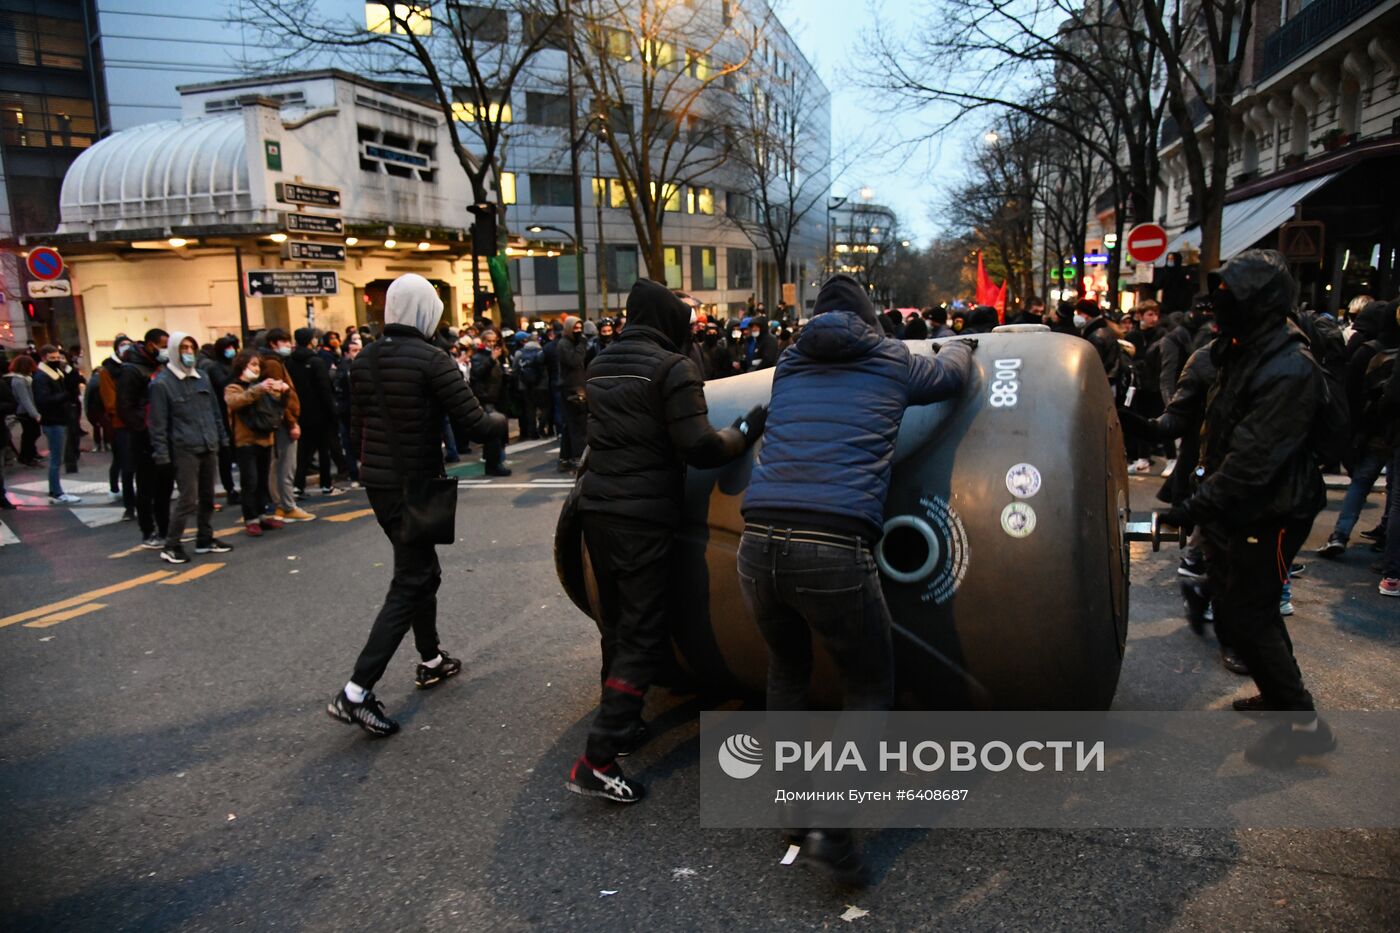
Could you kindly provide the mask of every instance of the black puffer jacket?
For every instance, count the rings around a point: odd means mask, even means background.
[[[368,487],[397,488],[403,480],[420,480],[443,475],[442,428],[444,414],[450,421],[457,437],[481,441],[504,429],[504,418],[485,413],[447,353],[429,343],[419,331],[404,324],[387,324],[383,336],[360,353],[351,366],[352,391],[351,442],[359,457],[361,482]],[[394,430],[392,435],[376,396],[373,362],[378,359],[382,375],[385,400]],[[402,477],[396,469],[391,444],[396,438],[404,469]]]
[[[709,423],[702,375],[691,358],[679,350],[688,344],[690,309],[663,285],[642,278],[634,285],[627,302],[628,324],[622,333],[595,358],[587,374],[589,468],[582,477],[579,510],[610,514],[667,526],[678,524],[686,463],[704,469],[722,465],[745,451],[745,440],[735,428],[716,431]],[[665,366],[664,380],[659,386],[653,381]]]
[[[1308,440],[1325,391],[1321,370],[1307,350],[1305,335],[1286,318],[1297,291],[1282,255],[1270,250],[1249,250],[1227,263],[1219,273],[1239,309],[1227,317],[1217,299],[1217,318],[1223,334],[1211,347],[1220,372],[1209,396],[1201,438],[1200,467],[1204,470],[1196,489],[1184,505],[1189,515],[1198,522],[1214,522],[1233,528],[1312,520],[1325,504],[1325,488]]]
[[[324,360],[308,346],[298,346],[286,360],[286,368],[300,400],[301,408],[299,422],[304,428],[321,429],[335,422],[336,407],[329,369]]]
[[[144,439],[148,433],[147,414],[150,383],[162,365],[149,354],[143,343],[136,343],[128,353],[117,383],[117,414],[127,429]]]

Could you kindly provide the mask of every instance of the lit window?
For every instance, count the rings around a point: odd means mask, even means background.
[[[660,194],[658,194],[658,186],[657,182],[651,182],[650,187],[652,199],[663,201],[663,211],[668,212],[679,212],[681,208],[680,186],[672,183],[664,183],[660,186]]]
[[[608,179],[594,177],[592,181],[592,191],[595,203],[606,198],[607,206],[614,208],[624,208],[628,206],[627,189],[622,180],[614,178]]]
[[[649,39],[643,41],[643,60],[657,69],[665,68],[677,61],[675,48],[672,43],[656,39]]]
[[[606,52],[608,56],[628,62],[632,61],[632,48],[631,35],[627,30],[609,27],[605,27],[605,36]]]
[[[683,289],[681,247],[664,247],[663,253],[665,272],[665,283],[669,289]]]
[[[429,7],[409,4],[394,4],[391,17],[389,4],[366,2],[366,28],[371,32],[382,34],[402,34],[427,35],[431,34],[431,11]]]
[[[690,75],[699,80],[708,80],[712,74],[712,69],[708,58],[701,52],[691,49],[686,54],[686,70]]]
[[[491,101],[485,108],[487,122],[494,123],[509,123],[513,121],[513,114],[511,105],[508,101],[504,102]],[[460,101],[452,103],[452,110],[454,119],[460,122],[476,122],[481,109],[476,102],[468,101]]]
[[[713,189],[705,187],[692,187],[687,190],[687,213],[693,214],[714,215],[714,196]]]
[[[516,177],[514,173],[510,172],[501,172],[499,176],[499,183],[498,188],[500,196],[500,204],[511,205],[516,204]]]

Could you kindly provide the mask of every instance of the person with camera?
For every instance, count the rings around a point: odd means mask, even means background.
[[[276,431],[285,418],[285,397],[291,386],[275,378],[262,379],[261,356],[254,350],[246,350],[237,355],[232,363],[233,378],[223,391],[233,438],[240,485],[240,502],[246,535],[259,538],[265,531],[282,529],[285,523],[273,516],[264,514],[269,501],[268,480]]]
[[[505,416],[484,411],[448,353],[429,342],[442,316],[443,304],[431,282],[410,272],[397,278],[386,291],[384,335],[357,356],[352,366],[351,448],[362,453],[360,476],[377,519],[393,550],[393,580],[351,677],[326,708],[329,716],[377,736],[388,736],[400,730],[372,691],[411,626],[420,658],[415,677],[418,689],[428,689],[461,672],[461,663],[441,649],[437,628],[437,593],[443,576],[434,545],[455,540],[456,479],[444,477],[443,426],[446,417],[457,436],[482,442],[502,439],[506,429]]]
[[[810,323],[778,362],[774,377],[765,444],[758,455],[742,507],[745,523],[738,554],[739,588],[769,651],[767,710],[807,710],[814,638],[823,644],[838,668],[845,710],[888,710],[893,700],[894,671],[890,619],[873,553],[882,532],[896,439],[906,408],[956,397],[968,379],[976,339],[960,337],[942,345],[934,358],[913,354],[905,343],[884,334],[865,288],[849,274],[830,277],[818,294]],[[824,870],[843,883],[861,883],[865,870],[848,829],[790,830],[789,843],[800,845],[799,863]]]
[[[579,485],[578,504],[586,546],[598,584],[604,670],[601,702],[583,754],[570,767],[568,790],[622,804],[635,803],[645,795],[643,785],[624,776],[615,759],[639,746],[647,735],[641,716],[646,691],[654,678],[670,636],[667,623],[673,537],[680,518],[686,467],[718,468],[742,456],[762,435],[766,409],[759,405],[729,427],[717,431],[709,421],[701,370],[687,353],[695,312],[663,284],[640,278],[633,287],[627,301],[627,326],[595,359],[586,374],[588,456]]]

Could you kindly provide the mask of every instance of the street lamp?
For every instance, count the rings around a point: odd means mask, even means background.
[[[847,202],[847,196],[830,197],[826,206],[826,231],[827,235],[826,252],[827,275],[830,276],[834,270],[833,247],[832,214]]]
[[[999,140],[999,136],[995,130],[989,130],[984,134],[983,139],[984,143],[988,145],[995,145]]]

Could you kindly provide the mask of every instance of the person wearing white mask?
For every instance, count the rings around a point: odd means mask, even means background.
[[[233,548],[215,538],[212,524],[219,449],[229,443],[215,389],[209,379],[198,371],[197,340],[176,330],[169,341],[177,349],[156,376],[150,388],[148,424],[153,460],[158,467],[173,468],[179,497],[169,521],[165,545],[159,557],[172,564],[186,564],[190,559],[180,543],[190,516],[197,511],[196,554],[225,553]]]
[[[398,723],[389,718],[373,691],[410,627],[420,656],[415,678],[418,689],[432,688],[460,672],[462,663],[442,650],[437,633],[437,592],[443,575],[434,545],[435,534],[412,536],[404,511],[416,503],[415,519],[429,506],[408,501],[407,492],[425,492],[430,481],[444,476],[443,421],[450,422],[457,437],[482,442],[505,435],[505,416],[485,412],[448,353],[430,341],[441,321],[444,306],[431,282],[410,272],[397,278],[386,291],[384,336],[362,351],[351,366],[351,449],[361,452],[360,478],[379,524],[392,545],[393,573],[391,585],[355,665],[352,677],[327,705],[328,716],[380,737],[398,732]]]

